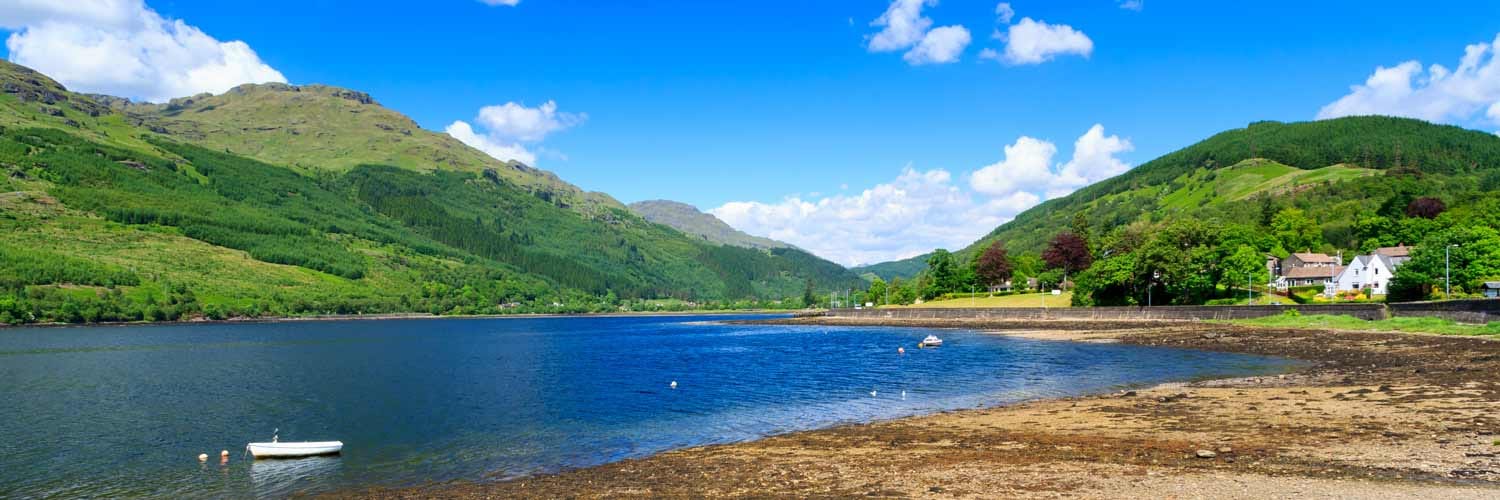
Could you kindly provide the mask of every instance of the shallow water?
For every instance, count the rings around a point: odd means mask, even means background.
[[[725,325],[698,316],[348,321],[0,330],[0,496],[37,497],[273,497],[357,487],[410,485],[443,480],[501,478],[597,464],[693,445],[730,442],[799,430],[1195,378],[1275,373],[1293,365],[1275,358],[1136,346],[1039,341],[954,330],[935,331],[947,344],[939,349],[915,349],[915,344],[933,330],[915,328]],[[283,441],[343,440],[342,456],[299,460],[242,460],[245,442],[267,440],[276,427]],[[216,458],[223,448],[232,454],[227,466]],[[207,464],[197,462],[199,452],[213,456]]]

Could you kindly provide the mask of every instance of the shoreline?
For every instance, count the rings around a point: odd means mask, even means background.
[[[649,457],[506,481],[452,483],[404,488],[336,492],[327,496],[372,498],[617,497],[863,496],[896,497],[1159,498],[1163,496],[1249,498],[1304,496],[1460,498],[1500,495],[1500,345],[1495,339],[1386,333],[1269,328],[1173,321],[1108,321],[867,320],[813,317],[753,321],[763,324],[890,326],[968,329],[1047,340],[1124,343],[1287,357],[1308,363],[1302,368],[1283,375],[1179,382],[1116,393],[1040,400],[982,409],[963,410],[780,435],[747,442],[674,450]]]
[[[415,319],[426,320],[467,319],[533,319],[599,317],[658,317],[691,316],[758,315],[791,315],[801,311],[755,310],[729,310],[725,311],[631,312],[591,313],[536,313],[457,315],[435,315],[419,313],[398,313],[308,316],[289,316],[246,318],[229,318],[220,320],[200,319],[169,321],[104,322],[88,323],[58,323],[0,324],[0,332],[8,329],[147,326],[171,326],[254,323],[281,323],[335,321],[362,321]]]

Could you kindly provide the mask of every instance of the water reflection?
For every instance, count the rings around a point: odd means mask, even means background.
[[[342,462],[339,456],[313,457],[297,459],[257,459],[250,464],[249,473],[254,494],[258,497],[280,497],[305,489],[306,485],[325,483],[340,474]]]

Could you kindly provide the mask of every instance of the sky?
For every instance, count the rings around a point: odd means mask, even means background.
[[[1488,131],[1500,131],[1500,2],[1289,1],[1221,2],[1150,0],[1025,1],[859,0],[725,2],[645,0],[462,0],[337,2],[321,0],[230,2],[162,0],[0,0],[5,58],[47,73],[71,89],[158,101],[255,82],[325,83],[370,92],[379,102],[499,158],[520,160],[626,202],[667,198],[695,205],[746,232],[787,241],[845,265],[880,262],[968,244],[1021,211],[1222,131],[1260,120],[1298,121],[1362,114],[1410,116]]]

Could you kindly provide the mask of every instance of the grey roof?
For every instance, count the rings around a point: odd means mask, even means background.
[[[1485,288],[1500,289],[1500,281],[1488,281],[1483,283],[1483,287]]]

